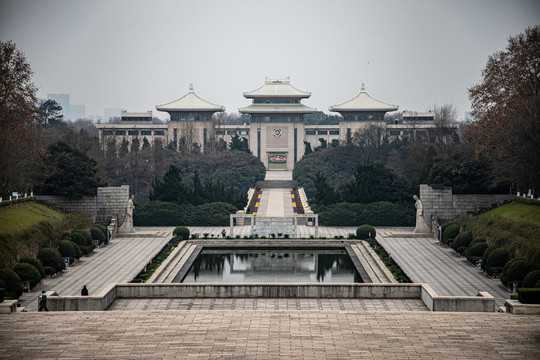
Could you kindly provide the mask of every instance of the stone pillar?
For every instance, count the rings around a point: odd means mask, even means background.
[[[230,214],[230,228],[229,232],[231,237],[234,237],[234,221],[233,214]]]

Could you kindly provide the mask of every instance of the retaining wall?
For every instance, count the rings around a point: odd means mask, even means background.
[[[246,285],[242,284],[199,285],[190,284],[128,284],[111,284],[99,294],[95,296],[48,296],[48,308],[52,311],[95,311],[106,310],[116,298],[283,298],[346,298],[369,299],[422,299],[430,311],[488,312],[495,312],[495,299],[487,293],[481,291],[478,296],[439,296],[426,284],[259,284]]]
[[[94,217],[96,222],[108,224],[114,216],[118,219],[117,224],[122,224],[125,216],[127,203],[129,199],[129,185],[123,185],[119,187],[98,187],[96,197],[84,197],[80,199],[75,199],[62,196],[38,195],[37,200],[67,213],[80,212],[84,212],[88,213]]]
[[[422,202],[425,220],[427,225],[431,228],[433,221],[437,220],[440,223],[453,220],[458,216],[466,214],[469,212],[476,212],[483,208],[489,208],[494,205],[499,205],[505,202],[513,200],[514,195],[506,194],[453,194],[452,188],[446,188],[436,189],[428,185],[422,184],[420,187],[420,199]]]

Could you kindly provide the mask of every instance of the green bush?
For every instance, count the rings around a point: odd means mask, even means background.
[[[452,244],[452,248],[456,249],[464,247],[468,247],[472,241],[472,232],[468,231],[463,231],[465,232],[460,232],[455,238]]]
[[[179,237],[184,240],[190,239],[189,238],[190,234],[190,230],[186,227],[182,226],[179,226],[174,229],[173,233],[175,237]]]
[[[4,268],[0,270],[0,279],[5,283],[6,296],[10,297],[19,298],[22,294],[22,286],[21,281],[18,275],[11,269]]]
[[[93,226],[98,228],[102,231],[105,236],[106,236],[107,232],[107,227],[103,225],[99,224],[94,224]]]
[[[471,247],[476,244],[479,243],[486,243],[486,240],[483,238],[477,238],[473,239],[469,245],[469,247]]]
[[[484,242],[480,242],[473,245],[468,248],[468,256],[474,256],[481,257],[484,253],[488,247],[488,245]]]
[[[346,202],[328,205],[315,205],[314,209],[319,215],[319,224],[330,226],[354,226],[368,223],[377,226],[414,226],[415,222],[415,217],[414,206],[405,205],[383,201],[364,204],[360,203],[348,203]]]
[[[30,264],[36,268],[39,272],[42,279],[43,278],[45,277],[45,272],[44,268],[40,262],[36,258],[28,257],[23,257],[25,258],[21,258],[20,261],[22,263],[26,263]]]
[[[70,257],[75,258],[76,256],[76,251],[73,245],[72,244],[73,242],[66,240],[62,240],[58,242],[57,247],[58,245],[58,250],[62,257]]]
[[[43,248],[39,250],[37,257],[44,267],[49,266],[55,269],[56,272],[61,272],[64,267],[64,265],[61,254],[58,250],[50,248]]]
[[[370,225],[366,224],[357,228],[356,233],[358,239],[362,239],[362,240],[370,238],[375,239],[376,235],[376,231],[374,227]]]
[[[448,240],[452,240],[458,235],[460,230],[459,225],[455,224],[452,224],[446,228],[443,233],[443,240],[445,244],[446,242],[447,244]]]
[[[533,270],[526,275],[523,280],[523,287],[526,288],[534,288],[539,286],[535,286],[540,282],[540,270]]]
[[[521,281],[525,278],[525,277],[532,269],[531,265],[528,261],[524,260],[521,260],[514,262],[508,269],[506,276],[508,282]]]
[[[521,303],[530,304],[540,304],[540,289],[536,288],[519,288],[517,289],[519,302]]]
[[[491,252],[487,258],[487,261],[486,266],[491,267],[502,267],[505,265],[509,258],[508,254],[506,250],[502,248],[497,248]]]
[[[92,240],[96,240],[100,243],[104,242],[106,240],[106,236],[104,232],[99,228],[95,226],[90,229],[90,233]]]
[[[90,245],[80,246],[79,246],[81,250],[84,255],[87,255],[92,252],[95,248],[96,247],[92,244],[88,244]]]
[[[449,226],[457,224],[455,221],[451,221],[447,222],[441,225],[441,231],[444,233]]]
[[[75,243],[71,241],[69,241],[72,245],[74,248],[76,253],[75,258],[78,259],[83,256],[83,253],[81,249],[78,244]]]
[[[534,287],[536,288],[540,288],[540,280],[538,281],[537,281]]]
[[[510,259],[505,265],[502,272],[501,276],[506,280],[506,275],[507,277],[508,270],[511,265],[517,261],[524,260],[526,260],[523,258],[513,258],[515,259]]]
[[[86,237],[84,236],[79,232],[72,232],[70,238],[70,240],[80,246],[84,246],[88,245],[88,243]]]
[[[14,270],[22,281],[30,281],[30,287],[36,286],[41,280],[41,275],[39,271],[32,265],[28,263],[19,263],[15,265]]]
[[[489,246],[485,251],[482,257],[482,267],[488,266],[487,265],[487,259],[491,253],[492,252],[499,247],[493,245],[491,246]]]

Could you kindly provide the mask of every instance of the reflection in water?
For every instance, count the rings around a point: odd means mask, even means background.
[[[183,282],[188,283],[257,283],[280,282],[297,282],[314,283],[318,282],[343,283],[362,283],[362,279],[356,270],[349,256],[343,251],[336,250],[328,251],[301,251],[271,252],[259,250],[208,250],[202,252],[196,259]]]

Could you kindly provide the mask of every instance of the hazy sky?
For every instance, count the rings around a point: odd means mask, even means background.
[[[298,1],[294,0],[250,1],[48,1],[0,0],[0,40],[14,40],[25,53],[35,72],[34,79],[42,98],[49,93],[70,93],[72,104],[86,104],[87,115],[102,115],[105,107],[123,107],[131,111],[151,110],[159,117],[166,118],[167,114],[155,111],[155,106],[183,96],[192,82],[197,93],[207,100],[226,106],[228,112],[235,112],[250,102],[241,95],[262,85],[266,76],[277,78],[290,76],[294,86],[313,93],[304,103],[328,114],[328,107],[356,96],[364,82],[370,94],[382,100],[399,105],[399,110],[426,111],[434,104],[452,103],[458,109],[460,119],[470,106],[466,89],[478,82],[489,55],[506,47],[508,37],[524,31],[527,26],[540,24],[540,1],[495,0],[437,1],[430,0],[364,1]]]

